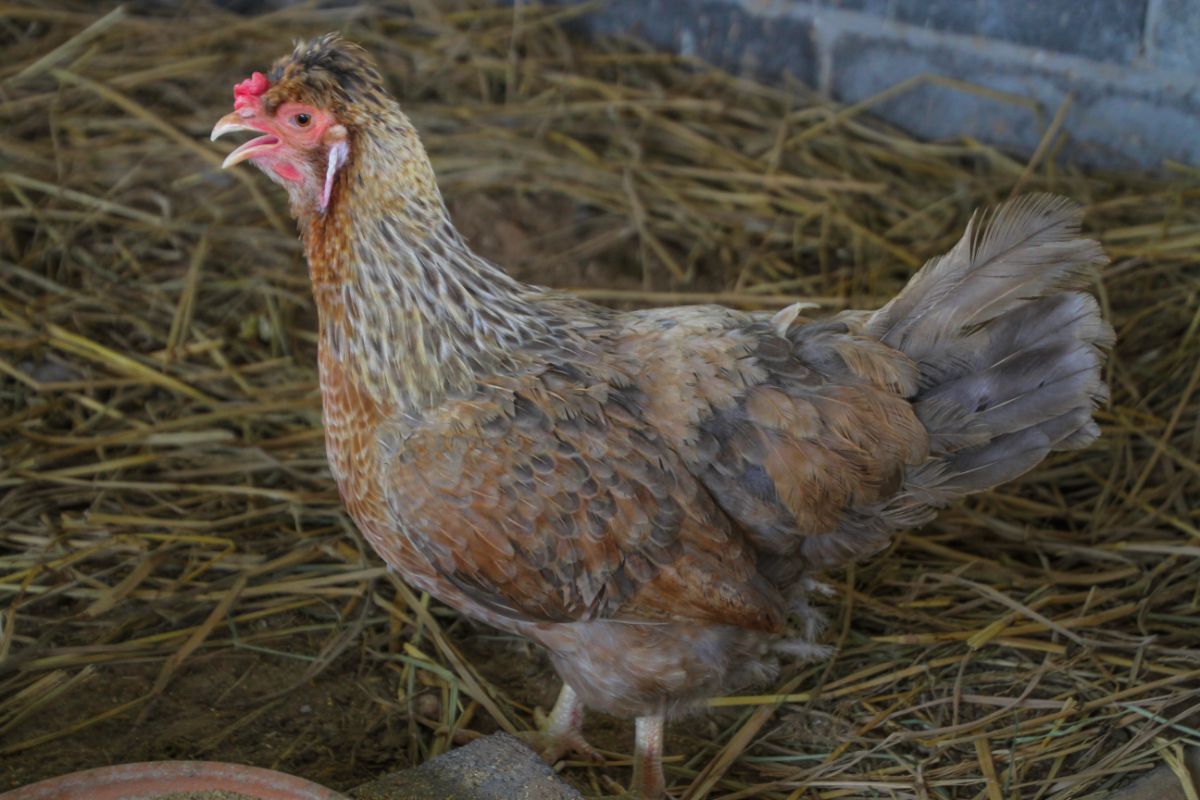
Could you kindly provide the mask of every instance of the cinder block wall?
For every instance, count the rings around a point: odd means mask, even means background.
[[[923,138],[942,139],[970,136],[1026,157],[1033,152],[1063,102],[1070,102],[1061,128],[1070,138],[1058,155],[1068,161],[1097,168],[1160,168],[1169,160],[1200,166],[1200,0],[609,0],[584,19],[583,26],[594,33],[632,33],[662,48],[702,57],[726,68],[771,80],[786,72],[842,102],[859,102],[916,75],[938,75],[987,87],[1004,95],[992,98],[944,84],[927,83],[875,107],[872,112]]]

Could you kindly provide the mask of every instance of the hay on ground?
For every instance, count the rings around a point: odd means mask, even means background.
[[[669,733],[667,778],[683,798],[1092,798],[1200,742],[1200,398],[1200,172],[1168,164],[1162,177],[1084,174],[1057,165],[1071,145],[1051,123],[1037,162],[1027,163],[972,141],[922,143],[869,118],[869,104],[841,108],[787,82],[766,86],[628,42],[583,42],[568,31],[576,9],[450,5],[419,0],[398,8],[297,6],[251,18],[198,3],[139,11],[65,2],[4,5],[0,20],[0,521],[0,789],[77,768],[137,759],[177,757],[252,761],[343,789],[426,758],[482,731],[530,729],[533,703],[548,703],[555,689],[543,657],[407,591],[364,546],[341,509],[325,467],[314,368],[314,319],[301,255],[281,194],[250,169],[217,170],[226,147],[206,140],[236,81],[273,60],[297,37],[339,28],[377,54],[426,141],[452,208],[470,239],[521,276],[624,305],[715,301],[762,308],[813,298],[829,310],[881,304],[922,262],[953,244],[972,209],[1025,189],[1066,193],[1087,205],[1086,223],[1114,259],[1096,288],[1120,339],[1107,371],[1113,401],[1098,414],[1105,436],[1092,449],[1057,456],[1023,479],[950,510],[873,561],[836,575],[830,663],[789,669],[763,694],[714,699],[711,714]],[[568,765],[563,773],[591,797],[627,780],[629,725],[595,721],[609,767]]]

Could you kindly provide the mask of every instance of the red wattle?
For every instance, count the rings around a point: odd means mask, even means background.
[[[276,162],[271,164],[272,170],[280,177],[289,181],[296,181],[300,180],[301,176],[298,170],[293,166],[286,162]]]

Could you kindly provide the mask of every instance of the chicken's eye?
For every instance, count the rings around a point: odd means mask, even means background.
[[[299,113],[294,116],[295,123],[300,127],[307,127],[311,121],[311,116],[307,113]]]

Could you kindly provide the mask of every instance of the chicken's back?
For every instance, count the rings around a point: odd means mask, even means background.
[[[899,491],[907,471],[927,460],[928,435],[907,399],[916,391],[918,371],[910,358],[862,333],[863,316],[852,312],[815,323],[788,310],[772,317],[713,307],[637,312],[626,317],[622,347],[644,366],[639,380],[648,399],[644,420],[661,432],[720,506],[756,547],[764,573],[782,591],[789,591],[804,567],[824,565],[876,549],[886,541],[886,526],[870,523],[870,512]],[[848,524],[858,524],[853,538],[840,535]]]

